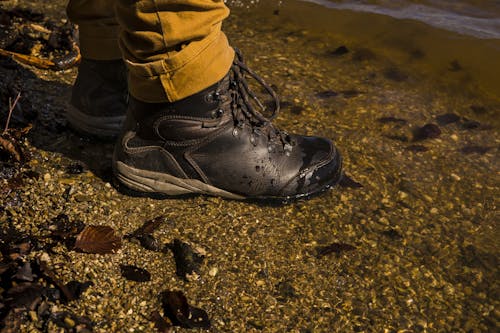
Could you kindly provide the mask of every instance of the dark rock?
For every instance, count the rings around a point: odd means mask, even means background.
[[[446,125],[460,121],[461,117],[454,113],[445,113],[447,114],[443,114],[436,116],[436,120],[438,124],[438,125],[442,126]]]
[[[435,124],[430,123],[420,127],[416,128],[413,133],[413,140],[415,141],[419,141],[427,139],[431,139],[439,137],[441,135],[441,131],[439,127]]]
[[[202,254],[198,253],[188,244],[183,242],[178,239],[174,239],[173,243],[169,244],[168,247],[173,253],[176,265],[176,274],[183,279],[188,280],[188,276],[194,273],[199,274],[201,265],[205,257]]]
[[[468,145],[461,148],[460,151],[461,152],[464,154],[479,154],[481,155],[486,153],[492,149],[494,148],[490,146],[488,146]]]
[[[128,280],[138,282],[147,282],[151,280],[151,275],[147,270],[131,265],[120,265],[121,272],[122,276],[126,278]]]
[[[323,91],[316,93],[316,97],[317,97],[321,99],[326,99],[338,96],[338,93],[332,90],[327,90]]]
[[[407,120],[404,119],[391,116],[389,116],[385,117],[377,118],[377,121],[383,124],[390,123],[394,123],[398,124],[403,125],[407,124]]]
[[[343,45],[338,47],[333,51],[328,54],[332,56],[334,57],[338,57],[346,54],[349,53],[349,49],[345,46]]]

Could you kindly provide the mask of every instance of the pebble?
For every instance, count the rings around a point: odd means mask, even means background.
[[[213,277],[215,277],[218,273],[218,268],[216,267],[212,267],[209,271],[209,275]]]

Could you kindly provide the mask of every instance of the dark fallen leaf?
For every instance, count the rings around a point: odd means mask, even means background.
[[[178,239],[174,239],[173,243],[168,245],[168,247],[173,253],[176,265],[176,274],[183,279],[188,280],[194,273],[199,275],[199,270],[204,258],[202,254],[198,253],[188,244],[183,242]]]
[[[149,250],[159,252],[163,249],[162,245],[158,242],[156,238],[151,235],[158,227],[166,221],[165,217],[160,216],[150,220],[146,221],[143,225],[133,232],[125,236],[125,238],[130,239],[134,239],[138,240],[143,247]]]
[[[391,116],[389,116],[385,117],[377,118],[377,121],[383,124],[390,123],[402,124],[401,125],[407,124],[407,120],[404,119]]]
[[[351,177],[344,173],[342,176],[341,180],[340,178],[339,186],[346,188],[362,188],[363,186],[363,185],[357,182],[351,178]]]
[[[114,229],[108,226],[98,226],[93,225],[89,226],[86,226],[82,231],[77,237],[75,243],[75,248],[84,252],[89,253],[104,254],[113,253],[120,249],[122,244],[121,242],[121,238],[115,235]]]
[[[158,333],[168,333],[172,332],[172,327],[173,327],[172,323],[169,319],[164,317],[157,311],[153,311],[151,314],[151,319],[150,319],[154,324],[155,328],[160,332]]]
[[[333,51],[328,53],[332,56],[334,57],[338,57],[346,54],[350,51],[349,50],[346,46],[343,45],[338,47]]]
[[[200,328],[207,329],[211,326],[209,317],[205,311],[201,309],[193,307],[188,304],[187,299],[181,291],[165,291],[160,294],[160,297],[165,315],[170,319],[174,326],[180,326],[184,328]]]
[[[84,168],[81,164],[77,163],[72,163],[66,167],[66,171],[68,174],[72,174],[75,175],[83,173],[84,169]]]
[[[319,258],[332,254],[341,254],[342,252],[351,251],[355,250],[357,248],[352,245],[345,243],[339,243],[335,242],[326,246],[320,246],[316,247],[316,257]]]
[[[134,238],[139,236],[148,235],[152,234],[158,227],[164,223],[165,223],[166,219],[164,216],[159,216],[155,218],[147,221],[140,227],[136,230],[130,234],[127,235],[126,238]]]
[[[464,154],[472,154],[476,153],[481,155],[486,153],[492,149],[494,148],[490,146],[484,146],[472,145],[468,145],[470,146],[465,146],[460,149],[460,153],[461,152]]]
[[[420,127],[416,128],[413,132],[413,140],[416,141],[421,141],[427,139],[431,139],[439,137],[441,135],[441,131],[439,127],[435,124],[430,123]]]
[[[327,90],[323,91],[316,93],[316,97],[317,97],[321,99],[326,99],[338,96],[338,93],[332,90]]]
[[[81,294],[85,292],[89,287],[94,285],[94,283],[90,281],[84,282],[83,283],[78,281],[73,280],[73,281],[68,282],[65,286],[70,293],[71,293],[73,297],[71,298],[76,299],[78,299],[81,295]]]
[[[421,145],[410,145],[406,147],[405,150],[412,152],[425,152],[429,150],[429,148],[425,146]]]
[[[401,234],[396,230],[392,228],[390,228],[390,229],[382,231],[382,235],[386,236],[391,239],[394,240],[399,240],[403,238]]]
[[[436,116],[436,120],[438,124],[438,125],[443,126],[453,123],[454,123],[458,122],[461,118],[461,117],[454,113],[446,113],[444,114],[443,114]]]
[[[163,251],[163,247],[161,243],[154,237],[151,235],[142,235],[135,238],[139,240],[139,241],[142,247],[143,247],[148,250],[157,252],[161,252]]]
[[[121,272],[122,276],[126,278],[128,280],[138,282],[147,282],[151,280],[151,275],[147,270],[131,265],[120,265]]]
[[[0,137],[0,148],[8,153],[15,161],[19,162],[23,162],[25,158],[25,155],[19,144],[14,138],[10,137],[7,135],[3,135],[1,136]]]

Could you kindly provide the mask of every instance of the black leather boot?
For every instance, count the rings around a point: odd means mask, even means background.
[[[72,92],[71,102],[67,110],[66,117],[71,127],[82,134],[104,139],[111,139],[117,137],[124,122],[127,106],[128,93],[127,88],[126,68],[123,60],[102,61],[83,59],[78,70],[78,75],[74,84]]]
[[[275,92],[244,64],[241,56],[238,52],[230,72],[218,83],[194,95],[173,103],[152,104],[141,102],[131,96],[124,130],[115,148],[113,165],[116,178],[126,186],[136,191],[172,195],[195,193],[219,196],[236,199],[251,198],[274,198],[287,199],[308,196],[322,191],[337,183],[341,176],[341,157],[332,142],[325,138],[289,134],[275,127],[270,121],[280,109]],[[264,86],[274,99],[276,106],[272,116],[268,119],[254,108],[263,106],[248,87],[245,74],[250,75]]]

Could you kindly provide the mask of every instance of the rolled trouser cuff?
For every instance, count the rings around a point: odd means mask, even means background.
[[[208,87],[221,80],[228,72],[234,59],[234,51],[229,45],[227,37],[217,28],[203,40],[191,42],[181,50],[172,56],[167,56],[163,59],[143,64],[125,60],[129,71],[129,91],[132,96],[141,101],[151,103],[174,102],[194,94]]]
[[[122,53],[119,47],[118,39],[120,27],[117,25],[79,25],[79,41],[81,53],[84,58],[96,60],[114,60],[122,58]]]

